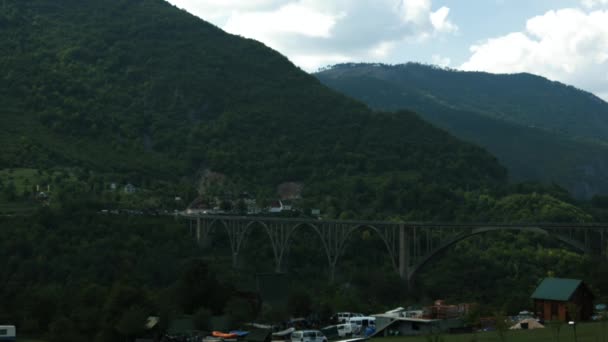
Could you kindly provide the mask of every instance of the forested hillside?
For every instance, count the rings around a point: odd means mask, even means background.
[[[374,113],[363,105],[328,89],[280,55],[260,43],[227,34],[215,27],[160,0],[110,1],[43,0],[23,1],[4,1],[0,13],[0,25],[3,31],[0,62],[5,73],[0,80],[0,98],[2,107],[0,139],[3,143],[0,167],[46,168],[60,166],[79,167],[99,173],[129,174],[133,182],[162,179],[172,181],[186,176],[193,180],[198,171],[208,169],[225,174],[241,191],[274,193],[277,184],[288,180],[303,183],[310,196],[345,192],[344,186],[360,175],[370,183],[381,183],[391,175],[411,185],[432,184],[442,191],[490,187],[506,179],[505,171],[490,154],[472,144],[464,143],[422,121],[413,113]],[[393,204],[390,209],[396,211],[406,209]],[[352,206],[353,211],[362,207],[360,203]]]
[[[376,109],[389,110],[411,109],[419,113],[423,118],[461,138],[481,145],[497,156],[508,169],[513,181],[530,180],[557,183],[566,188],[577,198],[589,198],[595,194],[608,192],[608,147],[607,143],[608,121],[608,104],[589,93],[530,74],[506,75],[497,75],[446,70],[424,65],[411,63],[403,65],[351,64],[340,65],[317,73],[317,77],[329,86],[361,100]]]

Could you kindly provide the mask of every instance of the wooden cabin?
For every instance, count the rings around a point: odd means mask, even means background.
[[[590,319],[593,313],[593,302],[594,296],[587,286],[583,281],[574,279],[552,278],[545,278],[539,285],[534,292],[531,297],[534,301],[534,305],[535,311],[539,318],[545,321],[557,319],[563,321],[568,321],[572,320],[585,321]],[[577,310],[577,313],[569,312],[568,308]]]

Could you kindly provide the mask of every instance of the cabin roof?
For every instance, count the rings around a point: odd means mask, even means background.
[[[561,301],[568,301],[582,283],[582,280],[559,278],[545,278],[539,285],[531,296],[532,299],[537,299]]]

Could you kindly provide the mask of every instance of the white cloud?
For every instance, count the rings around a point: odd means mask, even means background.
[[[258,40],[279,51],[303,68],[311,71],[325,65],[340,62],[361,60],[366,61],[383,61],[389,58],[398,46],[405,43],[424,41],[438,35],[454,33],[459,28],[449,20],[449,8],[443,7],[433,11],[432,0],[372,0],[366,1],[334,0],[170,0],[169,1],[215,24],[231,33]]]
[[[450,11],[450,9],[444,6],[435,12],[430,14],[430,19],[433,26],[438,32],[452,33],[457,31],[458,28],[448,20],[448,16]]]
[[[331,65],[341,63],[349,62],[350,58],[347,56],[341,55],[299,55],[295,57],[292,61],[297,65],[304,69],[311,70],[317,69],[321,65]]]
[[[401,9],[401,13],[402,19],[406,22],[414,23],[419,25],[424,23],[427,19],[428,14],[431,12],[431,7],[432,5],[430,0],[408,0],[410,1],[405,1],[400,4]]]
[[[391,51],[395,48],[396,44],[396,42],[388,41],[384,41],[386,42],[382,42],[371,49],[371,54],[377,58],[383,58],[389,55]]]
[[[608,67],[608,11],[598,10],[591,12],[585,12],[579,9],[562,9],[555,11],[551,11],[528,20],[525,31],[511,33],[500,37],[492,38],[471,47],[472,56],[460,68],[464,70],[476,70],[500,73],[530,72],[592,91],[605,97],[608,92],[608,83],[605,78]]]
[[[581,0],[582,5],[588,9],[599,6],[603,6],[608,5],[608,0]]]
[[[442,67],[448,67],[451,63],[451,59],[447,57],[444,57],[438,54],[433,54],[432,57],[431,62],[432,60],[432,64]]]
[[[217,24],[218,21],[222,21],[228,18],[231,14],[256,10],[261,11],[274,8],[284,0],[167,0],[171,3],[180,8],[182,8],[200,17]]]
[[[288,35],[292,34],[312,37],[329,38],[332,27],[334,26],[338,17],[324,14],[298,4],[288,4],[273,11],[263,12],[236,13],[231,16],[224,27],[225,31],[243,34],[247,33],[250,38],[261,40],[268,39],[272,41],[272,37],[277,31],[282,35]]]

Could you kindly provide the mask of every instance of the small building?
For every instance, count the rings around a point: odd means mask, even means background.
[[[547,321],[557,319],[561,321],[568,321],[576,319],[580,321],[585,321],[590,319],[593,313],[593,302],[594,296],[587,286],[583,281],[574,279],[554,278],[545,278],[535,290],[531,297],[534,301],[535,312],[540,319]],[[567,310],[575,307],[578,313],[572,313]]]
[[[136,187],[133,185],[129,183],[130,184],[125,185],[124,190],[125,193],[128,194],[132,194],[136,192]]]

